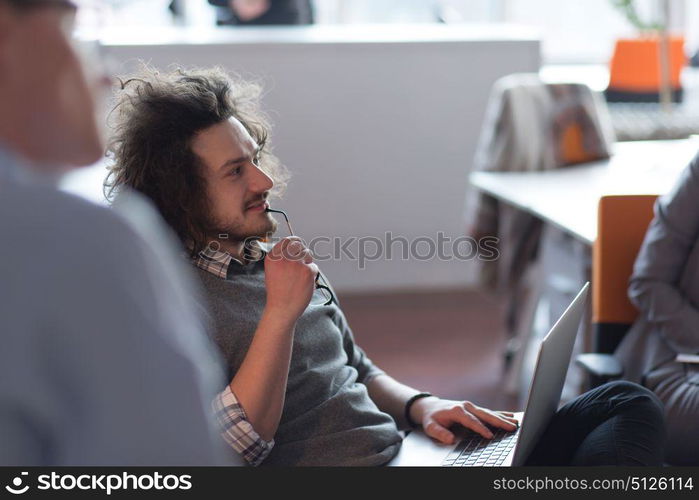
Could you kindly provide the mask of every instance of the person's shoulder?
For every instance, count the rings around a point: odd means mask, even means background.
[[[89,323],[88,315],[106,311],[117,302],[129,301],[129,295],[121,292],[131,288],[142,290],[139,281],[146,275],[147,265],[136,236],[124,222],[106,206],[101,206],[49,186],[35,185],[22,185],[3,191],[0,197],[0,233],[4,236],[0,242],[0,280],[5,286],[0,288],[0,303],[4,324],[16,324],[18,332],[42,334],[43,330],[32,326],[32,322],[42,321],[66,332],[81,335],[82,330],[75,325]]]
[[[145,290],[152,274],[150,270],[152,261],[141,238],[122,217],[107,206],[103,206],[47,186],[26,186],[13,190],[9,196],[0,196],[0,231],[3,235],[0,251],[0,278],[17,294],[29,298],[34,294],[55,302],[69,301],[68,307],[81,300],[92,302],[118,295],[118,290],[129,290],[134,287]],[[35,288],[40,283],[40,289]]]
[[[17,186],[0,196],[0,225],[5,239],[22,248],[21,253],[40,248],[63,253],[100,250],[112,254],[114,243],[133,237],[133,232],[125,222],[107,206],[102,206],[74,195],[59,190],[49,186],[37,185],[22,185]]]
[[[678,176],[674,184],[673,188],[663,195],[660,196],[659,202],[661,206],[673,206],[686,203],[695,204],[696,197],[699,193],[699,153],[698,151]]]

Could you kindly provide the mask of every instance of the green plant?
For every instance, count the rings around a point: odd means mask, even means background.
[[[657,22],[647,22],[642,19],[641,18],[636,7],[634,0],[610,0],[611,4],[624,14],[624,15],[631,24],[641,32],[656,32],[661,31],[664,27],[663,23]]]

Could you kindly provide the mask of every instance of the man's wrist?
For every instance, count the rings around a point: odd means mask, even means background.
[[[265,327],[270,328],[276,331],[284,331],[286,332],[294,330],[298,319],[298,317],[293,314],[289,314],[284,308],[276,308],[267,306],[264,310],[259,324],[260,326],[265,325]]]
[[[439,399],[429,393],[424,392],[422,393],[418,393],[413,396],[406,402],[405,409],[405,419],[410,428],[415,428],[421,426],[425,412],[426,407],[428,407],[431,400]]]

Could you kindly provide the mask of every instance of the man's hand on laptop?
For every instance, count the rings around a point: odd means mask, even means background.
[[[416,401],[411,408],[411,417],[413,421],[421,424],[425,433],[434,439],[446,444],[454,444],[458,438],[449,428],[456,425],[460,425],[477,433],[486,438],[490,439],[494,436],[487,425],[514,432],[518,427],[517,420],[512,413],[492,410],[480,407],[468,401],[445,400],[434,397],[428,397]]]

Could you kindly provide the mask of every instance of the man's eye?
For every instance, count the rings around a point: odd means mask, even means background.
[[[238,167],[230,171],[230,175],[232,176],[236,176],[240,174],[241,170],[241,167]]]

